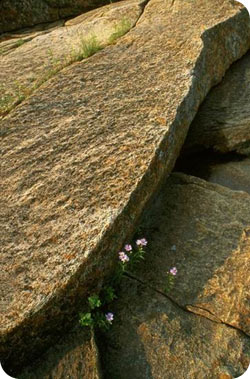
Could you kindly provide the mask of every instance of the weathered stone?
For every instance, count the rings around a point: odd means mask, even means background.
[[[6,32],[34,25],[41,23],[55,21],[61,18],[77,15],[82,12],[108,3],[108,1],[102,0],[39,0],[41,1],[33,0],[1,0],[0,9],[0,33]]]
[[[203,317],[184,311],[165,297],[134,280],[124,279],[122,289],[119,295],[119,299],[114,307],[114,321],[110,332],[106,334],[106,338],[101,336],[103,363],[105,378],[125,379],[129,378],[140,379],[204,378],[209,379],[235,378],[244,373],[250,363],[250,339],[238,331],[223,324],[214,322]]]
[[[101,284],[103,277],[111,271],[117,259],[117,251],[134,230],[137,221],[146,203],[173,167],[187,133],[190,124],[200,104],[212,86],[219,82],[230,64],[244,54],[249,47],[250,38],[248,13],[240,4],[219,0],[193,2],[150,0],[136,26],[116,44],[106,48],[89,59],[65,69],[1,121],[2,147],[1,163],[2,167],[1,236],[1,254],[4,276],[1,330],[1,347],[2,361],[6,366],[20,363],[39,344],[44,346],[51,341],[50,330],[70,323],[72,315],[93,284]]]
[[[221,83],[217,87],[213,88],[201,106],[192,124],[184,147],[184,151],[195,151],[206,148],[212,148],[221,152],[237,151],[239,153],[246,154],[250,154],[250,52],[237,62],[229,69]]]
[[[21,374],[17,377],[20,379],[65,379],[69,378],[76,379],[100,379],[101,375],[98,352],[93,335],[87,330],[81,330],[78,328],[68,335],[64,335],[63,339],[50,349],[37,361],[28,368]]]
[[[250,159],[246,159],[238,162],[230,162],[222,164],[215,165],[210,167],[210,172],[208,180],[213,183],[215,183],[226,186],[234,190],[245,191],[250,194]]]
[[[213,320],[221,321],[241,330],[250,336],[250,279],[249,275],[250,265],[250,197],[248,193],[235,191],[222,186],[205,182],[204,180],[182,174],[173,174],[168,180],[166,185],[151,208],[145,216],[144,225],[148,231],[147,238],[150,242],[146,262],[137,269],[136,276],[159,290],[164,291],[167,281],[167,273],[171,267],[177,267],[178,272],[174,288],[169,292],[169,296],[181,306]],[[175,245],[176,249],[171,248]]]
[[[140,16],[142,12],[145,0],[129,0],[118,3],[111,4],[106,6],[86,13],[67,23],[67,26],[55,27],[50,31],[46,30],[42,32],[25,34],[23,39],[19,32],[18,37],[0,43],[0,52],[2,49],[2,56],[0,56],[1,71],[0,74],[0,87],[2,102],[0,99],[0,115],[5,115],[8,110],[12,108],[14,103],[19,103],[21,98],[29,95],[42,84],[57,72],[74,61],[78,60],[85,47],[94,43],[99,47],[103,47],[109,43],[112,36],[118,31],[125,34],[129,29],[133,27]]]

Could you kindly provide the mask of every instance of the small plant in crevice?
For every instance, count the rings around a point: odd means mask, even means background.
[[[176,267],[172,267],[167,273],[166,281],[166,285],[165,286],[164,291],[166,294],[170,292],[174,286],[175,281],[177,273],[177,269]]]
[[[137,240],[135,249],[129,244],[124,245],[124,251],[120,251],[118,254],[119,261],[115,272],[111,280],[110,279],[110,284],[103,287],[99,295],[95,294],[91,295],[88,299],[88,312],[84,313],[80,313],[80,319],[79,321],[81,325],[93,328],[98,328],[104,330],[108,330],[112,323],[114,319],[114,314],[110,310],[109,304],[113,302],[117,297],[116,290],[121,281],[124,274],[136,264],[140,261],[144,259],[145,252],[144,248],[147,244],[146,238],[142,238]]]
[[[24,39],[21,39],[17,40],[14,44],[15,49],[17,47],[18,47],[22,46],[26,41]]]
[[[109,43],[111,44],[128,32],[131,28],[131,22],[125,18],[124,18],[114,27],[114,31],[109,38]]]
[[[101,50],[103,48],[97,39],[94,35],[87,39],[82,38],[84,37],[80,37],[79,43],[77,49],[78,50],[72,49],[70,56],[70,61],[72,61],[68,63],[72,63],[76,61],[80,61],[93,55],[97,52]]]

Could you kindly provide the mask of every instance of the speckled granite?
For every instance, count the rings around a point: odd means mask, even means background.
[[[50,31],[49,29],[38,32],[32,31],[21,34],[13,35],[11,39],[0,41],[0,118],[7,114],[9,110],[16,104],[20,104],[20,98],[29,96],[36,89],[55,73],[74,61],[74,57],[81,50],[84,43],[87,44],[95,38],[96,44],[102,48],[110,43],[111,36],[125,25],[124,33],[133,27],[142,13],[145,2],[145,0],[129,0],[110,4],[104,7],[87,12],[82,15],[68,21],[63,25],[57,27],[52,25]],[[6,99],[7,102],[1,101],[1,98]]]
[[[1,324],[1,357],[6,366],[20,363],[37,345],[44,346],[51,341],[51,331],[69,323],[92,284],[101,284],[103,277],[111,271],[121,245],[130,236],[145,205],[165,177],[172,169],[198,107],[212,86],[219,82],[231,63],[242,56],[249,47],[250,38],[248,13],[240,4],[227,1],[199,1],[194,11],[194,2],[150,0],[135,27],[116,44],[105,49],[83,62],[75,64],[64,70],[50,81],[1,121],[2,149],[1,163],[2,177],[1,222],[2,295]]]
[[[240,332],[223,324],[211,321],[205,318],[185,311],[160,294],[134,280],[127,279],[123,284],[119,299],[114,309],[115,319],[112,329],[106,336],[102,336],[103,346],[103,365],[105,378],[120,379],[163,379],[181,378],[194,379],[230,379],[237,378],[245,372],[250,362],[250,340]]]

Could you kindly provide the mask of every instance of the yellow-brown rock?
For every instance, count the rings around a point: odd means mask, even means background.
[[[238,331],[223,324],[214,322],[204,317],[195,315],[180,308],[163,295],[134,280],[124,279],[119,298],[114,308],[114,322],[111,330],[105,337],[101,335],[104,373],[104,378],[126,379],[130,378],[137,379],[161,379],[184,378],[191,379],[195,378],[217,379],[226,378],[230,379],[237,378],[245,372],[250,362],[250,342],[248,338]]]
[[[68,67],[45,84],[1,121],[1,173],[2,178],[1,221],[2,296],[1,323],[1,357],[6,368],[24,361],[37,345],[44,347],[51,342],[51,331],[69,323],[92,285],[101,283],[104,276],[109,273],[117,259],[117,253],[124,241],[130,236],[145,205],[165,177],[172,169],[198,107],[212,86],[218,83],[231,63],[242,56],[249,47],[250,37],[248,12],[239,4],[224,0],[177,1],[163,0],[150,0],[134,28],[116,44],[108,47],[87,60]]]
[[[87,53],[89,49],[100,49],[111,42],[115,33],[119,33],[124,34],[135,25],[142,12],[145,0],[130,0],[112,4],[86,13],[61,25],[53,24],[48,29],[37,31],[37,27],[32,30],[14,34],[9,38],[0,42],[0,63],[1,67],[0,76],[0,117],[6,114],[15,105],[32,93],[42,84],[59,71],[73,62],[82,59],[82,54]]]

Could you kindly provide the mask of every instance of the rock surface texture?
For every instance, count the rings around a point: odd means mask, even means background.
[[[234,190],[244,191],[250,194],[250,159],[248,158],[238,162],[230,162],[222,164],[213,165],[210,169],[208,181],[222,185],[230,188]]]
[[[103,5],[109,2],[104,0],[27,0],[1,0],[0,7],[0,33],[6,32],[42,23],[46,22],[55,21],[65,17],[77,15],[82,12]]]
[[[160,378],[235,378],[244,373],[250,362],[250,282],[249,278],[250,262],[250,195],[244,192],[239,192],[193,177],[182,174],[172,174],[157,198],[145,214],[141,226],[149,242],[146,261],[133,272],[133,279],[124,279],[122,291],[113,311],[117,318],[111,331],[104,340],[103,363],[106,378]],[[177,272],[174,287],[166,293],[167,273],[171,267],[177,267]]]
[[[37,361],[23,372],[18,378],[21,379],[74,379],[101,379],[100,369],[100,365],[97,348],[93,336],[88,330],[80,330],[78,328],[68,335],[66,334],[56,345],[52,347]]]
[[[229,69],[221,83],[211,91],[200,108],[190,128],[190,131],[184,147],[185,151],[196,150],[203,148],[211,148],[223,153],[233,151],[244,154],[250,154],[250,51],[244,58],[237,62]]]
[[[46,29],[42,31],[32,31],[21,34],[13,35],[11,39],[3,40],[0,44],[0,51],[2,51],[0,58],[1,71],[0,74],[0,90],[1,94],[0,105],[0,117],[6,114],[8,110],[21,100],[29,95],[52,76],[63,68],[80,59],[92,49],[102,48],[109,43],[115,38],[116,33],[124,34],[135,25],[142,12],[145,1],[141,0],[129,0],[129,1],[111,4],[106,6],[86,13],[71,20],[60,26],[56,25],[51,25],[51,29]]]
[[[51,342],[50,330],[71,322],[72,315],[93,284],[101,284],[103,277],[111,271],[117,259],[117,253],[125,240],[130,236],[145,205],[165,177],[172,169],[186,136],[190,124],[209,89],[220,81],[229,65],[246,52],[250,42],[249,17],[247,12],[240,4],[222,0],[192,2],[156,0],[150,0],[135,27],[115,44],[104,49],[85,61],[66,68],[45,84],[1,121],[1,162],[3,194],[1,202],[1,254],[2,266],[1,352],[4,365],[9,367],[24,361],[36,345],[43,347]],[[215,317],[247,331],[245,304],[238,304],[234,314],[229,310],[230,286],[224,299],[225,310],[215,305],[212,294],[218,283],[214,282],[197,302],[196,294],[189,291],[186,298],[199,314],[202,307],[213,313]],[[243,233],[244,218],[228,225],[235,229],[238,238],[230,248],[242,249],[243,257],[248,230]],[[225,253],[218,262],[234,259]],[[183,279],[182,293],[190,283]],[[180,290],[175,295],[182,301]],[[244,264],[238,271],[244,273]]]
[[[152,226],[158,231],[150,236],[152,248],[148,255],[147,267],[140,265],[141,274],[137,273],[138,278],[151,284],[160,291],[164,291],[166,280],[166,272],[175,265],[178,269],[178,280],[174,288],[169,296],[181,306],[194,312],[216,321],[225,323],[243,331],[250,336],[250,281],[249,277],[250,263],[250,195],[243,191],[233,191],[228,188],[207,182],[201,179],[181,174],[173,174],[157,201],[147,215],[148,225],[145,221],[146,229],[150,230]],[[176,245],[176,253],[170,248]]]
[[[250,360],[250,340],[240,332],[221,323],[217,323],[182,309],[164,296],[134,280],[127,280],[123,285],[120,295],[120,299],[114,310],[117,319],[107,337],[101,336],[105,341],[105,346],[102,351],[103,357],[104,377],[112,379],[162,379],[183,378],[232,379],[242,375],[248,367]]]

